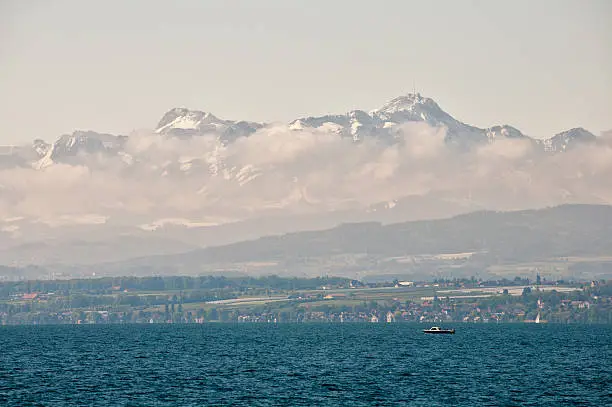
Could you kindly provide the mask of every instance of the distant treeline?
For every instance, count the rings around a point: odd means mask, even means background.
[[[127,277],[109,277],[90,279],[51,280],[37,280],[0,283],[0,297],[7,297],[12,294],[23,293],[45,293],[52,292],[65,294],[77,292],[85,292],[93,294],[109,293],[115,291],[148,291],[213,290],[220,289],[225,290],[242,291],[248,289],[297,290],[316,289],[326,285],[336,285],[348,284],[349,279],[336,277],[296,278],[288,278],[271,275],[272,276],[252,277],[196,276],[198,277],[181,276]]]

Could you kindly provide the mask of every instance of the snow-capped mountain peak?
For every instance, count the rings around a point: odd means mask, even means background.
[[[99,133],[92,131],[79,131],[63,135],[51,145],[43,145],[39,139],[35,144],[35,149],[38,145],[37,151],[44,152],[40,160],[33,164],[35,168],[44,168],[56,162],[72,161],[82,154],[109,153],[118,153],[123,147],[127,138],[126,136],[117,136],[110,134]]]
[[[384,104],[381,108],[373,110],[368,113],[360,110],[355,110],[343,115],[330,115],[319,117],[302,118],[290,123],[290,129],[302,130],[307,128],[319,129],[333,125],[336,133],[346,137],[351,137],[356,143],[367,137],[373,137],[389,142],[396,140],[397,127],[409,122],[424,122],[434,127],[445,127],[447,134],[447,141],[451,144],[462,147],[466,147],[486,140],[485,130],[464,124],[443,111],[435,101],[418,93],[413,93],[397,97]]]
[[[546,139],[532,139],[510,125],[495,126],[479,128],[463,123],[444,111],[433,99],[417,93],[409,93],[392,99],[377,109],[369,111],[355,110],[342,114],[333,114],[317,117],[299,118],[288,124],[289,130],[322,132],[351,139],[356,143],[368,138],[374,138],[381,142],[393,144],[400,140],[404,124],[412,122],[425,122],[431,126],[445,129],[447,145],[463,150],[485,143],[493,143],[501,139],[526,139],[543,151],[554,153],[562,152],[581,144],[594,141],[598,138],[581,127],[571,129]],[[222,119],[209,112],[178,107],[168,110],[158,123],[155,132],[165,137],[186,138],[201,136],[213,137],[217,142],[213,149],[200,157],[183,158],[176,166],[183,174],[196,173],[200,167],[208,167],[210,174],[220,176],[234,167],[227,168],[223,152],[226,147],[238,139],[249,136],[267,125],[263,123]],[[128,137],[87,131],[76,131],[71,134],[63,135],[50,145],[42,140],[35,140],[31,146],[17,146],[0,150],[0,167],[19,166],[42,168],[59,162],[91,165],[95,161],[88,157],[94,154],[117,155],[129,166],[135,161],[123,150]]]
[[[395,123],[399,124],[407,122],[425,122],[435,127],[443,126],[447,128],[450,136],[455,136],[461,133],[468,133],[475,129],[457,120],[440,108],[440,107],[433,99],[423,96],[419,93],[413,93],[397,97],[384,104],[381,108],[371,111],[370,115],[382,122]]]
[[[578,127],[559,133],[548,139],[539,142],[544,146],[544,150],[548,152],[563,152],[573,147],[577,144],[594,142],[598,139],[595,135],[581,127]]]
[[[528,137],[517,129],[511,126],[507,125],[498,126],[494,126],[486,129],[486,133],[489,143],[493,143],[496,139],[505,138],[511,138],[518,139]]]
[[[194,110],[190,110],[186,108],[174,108],[164,114],[157,127],[156,132],[161,133],[168,129],[181,129],[186,130],[190,129],[195,130],[205,124],[212,124],[216,123],[221,124],[224,122],[210,113]]]
[[[387,116],[391,116],[399,112],[404,112],[406,111],[413,112],[420,108],[423,108],[440,111],[441,109],[433,99],[424,97],[419,93],[410,93],[408,94],[397,97],[384,104],[381,108],[370,111],[370,115]]]
[[[174,137],[189,137],[207,135],[216,135],[220,142],[225,144],[233,141],[237,138],[243,136],[248,136],[263,126],[263,124],[251,122],[226,120],[219,118],[211,113],[183,108],[174,108],[163,115],[155,131],[159,134]]]
[[[45,156],[51,147],[51,144],[48,143],[43,140],[39,139],[36,139],[32,144],[33,149],[39,157]]]

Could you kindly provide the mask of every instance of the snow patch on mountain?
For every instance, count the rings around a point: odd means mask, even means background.
[[[241,186],[245,185],[250,182],[262,175],[262,171],[252,165],[247,165],[241,168],[232,168],[233,174],[228,178],[234,178],[238,183]]]
[[[509,138],[519,139],[528,137],[514,127],[507,125],[502,125],[500,126],[495,126],[485,129],[486,135],[489,143],[493,143],[496,139]]]
[[[217,226],[224,223],[229,223],[229,220],[214,221],[212,220],[193,220],[182,218],[162,218],[149,223],[139,225],[139,228],[145,231],[154,231],[170,226],[178,226],[188,228],[199,228]]]
[[[46,147],[46,152],[37,162],[33,163],[33,167],[39,169],[45,168],[57,162],[65,162],[69,163],[74,162],[78,156],[102,153],[103,154],[119,154],[122,150],[127,140],[127,136],[118,136],[90,131],[76,131],[72,134],[62,136],[48,148],[40,143],[38,143],[38,151],[43,151]]]
[[[84,214],[62,215],[57,217],[51,218],[40,218],[34,221],[36,223],[40,223],[46,225],[50,227],[58,227],[70,225],[100,225],[105,224],[109,220],[109,216],[97,214],[98,213],[90,213],[88,214]]]
[[[0,231],[8,233],[13,233],[19,231],[20,227],[19,225],[11,224],[13,225],[8,225],[0,227]]]
[[[174,130],[200,130],[204,128],[207,130],[213,130],[218,129],[227,124],[228,122],[220,120],[215,116],[209,113],[200,111],[194,111],[184,108],[174,108],[165,114],[160,121],[156,130],[156,133],[168,133]],[[205,127],[209,124],[212,128]]]
[[[164,114],[157,126],[155,132],[162,135],[181,138],[188,138],[197,136],[214,135],[220,143],[225,144],[233,142],[238,138],[248,136],[264,126],[264,124],[253,122],[225,120],[217,117],[211,113],[183,108],[174,108]]]
[[[578,145],[592,143],[598,140],[596,136],[583,128],[578,127],[557,134],[550,138],[538,142],[544,147],[544,151],[549,152],[563,152]]]

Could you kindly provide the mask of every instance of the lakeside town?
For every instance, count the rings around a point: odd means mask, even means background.
[[[128,277],[70,280],[5,282],[0,284],[0,325],[161,323],[209,323],[213,322],[258,323],[319,322],[343,323],[349,322],[392,323],[409,322],[440,323],[612,323],[612,283],[604,280],[579,282],[549,281],[540,278],[539,273],[534,281],[518,277],[512,280],[481,281],[474,278],[426,281],[398,281],[371,283],[332,277],[304,279],[273,276],[254,278],[229,278],[212,276],[190,277]]]

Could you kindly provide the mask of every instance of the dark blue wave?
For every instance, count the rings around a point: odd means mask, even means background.
[[[44,406],[88,405],[113,406],[194,406],[221,405],[244,406],[340,406],[448,406],[539,406],[612,405],[612,326],[512,325],[458,325],[456,335],[423,335],[421,325],[399,324],[332,324],[240,325],[206,324],[202,325],[144,325],[0,327],[0,405],[13,406],[37,405]]]

